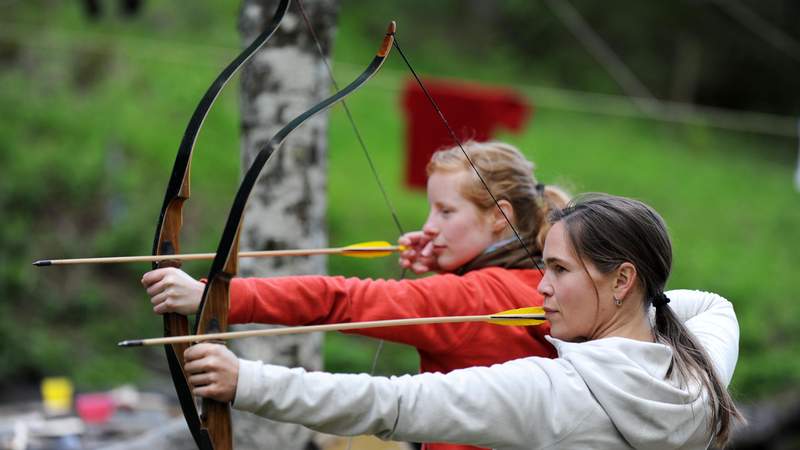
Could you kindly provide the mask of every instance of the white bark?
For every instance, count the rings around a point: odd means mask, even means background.
[[[322,114],[310,120],[291,134],[266,165],[247,205],[240,241],[240,250],[267,250],[293,248],[311,248],[327,246],[326,212],[327,156],[327,114]],[[299,11],[298,5],[294,1],[277,32],[243,69],[241,81],[242,141],[242,170],[246,170],[264,143],[291,119],[328,95],[330,83],[321,58]],[[299,335],[267,339],[247,339],[232,344],[233,351],[245,359],[256,359],[289,366],[300,366],[314,371],[322,368],[321,346],[322,335]],[[279,424],[249,415],[234,412],[235,449],[308,449],[312,431],[293,425]],[[241,259],[239,270],[240,276],[272,276],[302,274],[322,274],[326,272],[326,259],[322,257]],[[252,41],[271,19],[277,5],[278,0],[244,0],[239,26],[244,46]],[[305,0],[303,4],[324,47],[330,49],[338,1],[334,0]]]

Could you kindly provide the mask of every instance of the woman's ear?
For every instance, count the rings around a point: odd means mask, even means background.
[[[509,221],[513,224],[515,220],[513,207],[509,201],[503,199],[498,201],[496,205],[491,208],[492,226],[492,231],[497,234],[501,233],[508,227],[510,231]],[[500,209],[502,209],[502,214],[500,210]]]
[[[629,262],[623,262],[615,271],[615,278],[613,281],[612,289],[614,294],[614,298],[620,299],[624,299],[635,289],[637,278],[637,272],[635,266]]]

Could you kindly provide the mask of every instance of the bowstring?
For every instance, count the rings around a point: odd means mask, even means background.
[[[498,209],[511,229],[517,241],[521,244],[527,255],[541,275],[543,276],[543,271],[538,262],[508,217],[489,187],[484,178],[464,148],[461,141],[456,134],[441,110],[438,104],[432,96],[410,63],[410,62],[402,50],[395,33],[393,45],[401,56],[404,62],[427,98],[446,127],[451,138],[461,151],[483,186],[490,196]]]

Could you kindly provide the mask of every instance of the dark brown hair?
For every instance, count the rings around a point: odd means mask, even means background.
[[[709,394],[712,414],[710,425],[715,445],[723,447],[729,439],[733,418],[743,420],[726,388],[719,378],[708,355],[664,300],[664,289],[672,266],[672,248],[666,225],[660,215],[646,204],[636,200],[604,194],[586,194],[574,199],[565,209],[551,212],[550,223],[561,221],[577,254],[589,260],[601,273],[609,273],[625,262],[633,264],[636,269],[638,282],[644,293],[644,309],[655,304],[655,339],[673,348],[673,359],[668,376],[676,369],[682,380],[694,379],[702,384]]]

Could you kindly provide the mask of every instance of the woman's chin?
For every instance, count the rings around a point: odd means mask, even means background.
[[[453,272],[460,268],[464,263],[458,263],[451,261],[444,261],[440,259],[437,263],[442,272],[447,272],[445,273]]]
[[[475,257],[468,257],[454,258],[447,255],[440,255],[436,261],[438,266],[442,272],[453,272],[459,269],[466,264],[471,261]]]
[[[551,319],[550,324],[550,336],[557,339],[565,341],[570,341],[572,336],[569,335],[563,327],[562,324],[554,323]]]
[[[570,333],[565,330],[554,327],[551,324],[550,335],[551,337],[567,342],[585,342],[587,339],[581,336],[577,336],[574,332]]]

